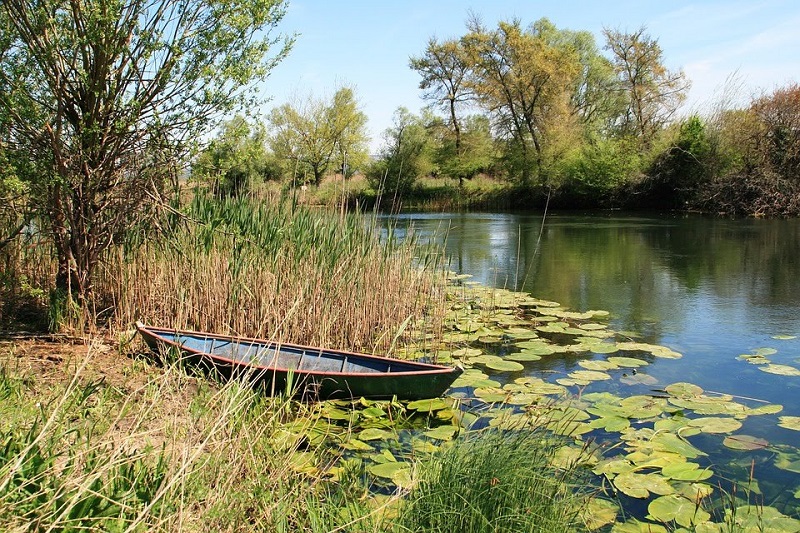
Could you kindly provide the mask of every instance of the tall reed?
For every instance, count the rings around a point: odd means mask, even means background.
[[[388,349],[403,324],[429,316],[441,316],[444,303],[442,280],[433,266],[437,260],[419,260],[420,249],[412,242],[399,243],[379,238],[376,227],[362,217],[293,207],[288,204],[260,205],[251,200],[216,201],[196,196],[184,218],[173,216],[163,238],[145,242],[128,252],[120,246],[99,285],[112,298],[115,328],[125,328],[138,319],[162,325],[262,337],[275,337],[284,341],[371,351]]]

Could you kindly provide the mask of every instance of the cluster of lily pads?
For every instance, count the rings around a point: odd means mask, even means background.
[[[715,464],[708,453],[692,442],[692,437],[703,435],[734,453],[768,452],[773,467],[800,475],[800,451],[791,444],[772,445],[763,438],[739,432],[745,419],[781,413],[783,406],[709,391],[684,381],[656,388],[659,382],[645,371],[655,359],[679,359],[681,354],[666,347],[636,341],[633,333],[610,330],[606,311],[575,312],[526,294],[482,286],[456,278],[448,296],[451,304],[443,333],[437,337],[421,327],[415,333],[416,342],[404,347],[401,356],[464,366],[464,372],[453,385],[449,397],[415,402],[362,402],[357,406],[329,402],[321,406],[319,435],[335,435],[346,458],[341,465],[360,465],[381,485],[408,488],[414,484],[412,461],[457,437],[460,433],[487,426],[509,431],[532,426],[544,427],[572,441],[555,456],[554,466],[568,468],[578,465],[591,469],[606,495],[591,502],[586,524],[589,529],[605,528],[617,533],[667,531],[721,532],[730,530],[800,532],[800,520],[783,513],[797,514],[797,506],[778,509],[758,499],[760,492],[756,479],[732,480],[747,486],[746,497],[721,495],[719,489],[730,474],[724,465]],[[774,352],[764,349],[740,357],[768,372],[799,376],[766,359]],[[778,425],[800,432],[800,417],[780,416]],[[626,502],[636,502],[647,511],[624,521]],[[627,385],[632,394],[614,394],[615,388],[593,384]],[[800,499],[800,476],[794,476],[793,499]]]

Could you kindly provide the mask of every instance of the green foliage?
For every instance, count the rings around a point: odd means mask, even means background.
[[[433,169],[431,153],[430,138],[422,120],[401,106],[394,114],[394,125],[384,132],[385,146],[379,157],[370,167],[367,172],[367,177],[371,186],[378,191],[379,196],[392,197],[393,205],[409,191],[417,178],[427,175]]]
[[[648,35],[643,27],[633,32],[626,32],[606,28],[603,32],[606,39],[606,49],[611,52],[613,65],[626,98],[626,109],[619,119],[618,127],[622,135],[632,135],[639,139],[644,150],[648,149],[656,136],[669,121],[685,98],[690,85],[682,71],[669,71],[664,64],[663,52],[657,40]]]
[[[192,166],[192,175],[208,183],[214,194],[219,197],[228,196],[238,196],[248,191],[261,181],[277,178],[277,170],[273,161],[266,151],[266,133],[262,125],[250,125],[243,116],[237,116],[224,124],[219,134],[197,158]]]
[[[468,24],[469,33],[461,39],[472,66],[469,86],[482,106],[490,112],[493,123],[504,140],[505,162],[510,174],[525,187],[533,186],[535,177],[539,183],[547,182],[552,162],[558,159],[561,148],[574,132],[570,101],[581,67],[575,48],[552,39],[553,27],[544,19],[527,28],[523,28],[520,21],[500,22],[495,30],[486,29],[477,19]]]
[[[649,176],[644,185],[649,195],[664,206],[675,207],[682,207],[692,200],[701,186],[711,178],[707,167],[711,146],[704,123],[699,116],[693,115],[680,124],[676,139],[665,151],[658,155],[649,172]]]
[[[483,532],[548,532],[578,530],[581,525],[578,515],[580,506],[577,494],[567,489],[578,480],[578,470],[559,471],[550,464],[556,448],[556,442],[548,440],[543,432],[522,429],[515,431],[485,431],[457,441],[436,453],[432,459],[421,465],[420,480],[401,509],[397,522],[399,531],[454,532],[474,533]]]
[[[463,180],[472,178],[481,173],[490,173],[495,163],[495,149],[488,118],[481,115],[473,115],[465,118],[462,122],[460,137],[458,143],[448,128],[427,127],[435,139],[434,161],[439,174],[456,179],[463,185]]]
[[[123,531],[148,506],[154,516],[171,509],[158,498],[168,474],[168,457],[163,453],[140,453],[115,450],[111,444],[94,442],[95,430],[99,429],[95,404],[103,402],[100,382],[92,382],[65,390],[61,398],[54,400],[52,412],[48,409],[27,410],[25,395],[20,390],[22,383],[2,372],[0,376],[0,389],[5,400],[24,410],[34,418],[19,425],[14,423],[0,427],[0,524],[18,526],[36,524],[37,528],[60,531],[93,530]]]
[[[170,180],[177,181],[180,166],[193,144],[219,117],[254,103],[255,82],[265,79],[272,67],[287,54],[293,40],[269,35],[284,15],[285,3],[280,0],[166,0],[162,1],[78,0],[68,5],[58,0],[35,2],[11,0],[2,3],[0,50],[0,115],[3,149],[30,166],[43,165],[45,171],[32,174],[31,203],[49,227],[58,263],[55,284],[77,298],[89,313],[96,268],[104,252],[147,213],[153,195],[163,191]]]
[[[564,163],[562,168],[563,178],[560,187],[565,194],[579,198],[581,202],[596,206],[599,201],[608,200],[610,196],[639,174],[640,170],[640,158],[636,141],[630,138],[619,138],[617,139],[602,139],[584,146]]]
[[[358,107],[354,89],[342,86],[331,98],[330,102],[309,95],[304,102],[283,105],[272,110],[269,117],[272,132],[270,144],[277,158],[284,161],[284,173],[290,176],[293,183],[312,181],[316,186],[320,185],[323,177],[330,171],[337,171],[348,177],[364,165],[368,159],[366,127],[367,117]],[[312,174],[310,180],[306,177],[308,173]]]

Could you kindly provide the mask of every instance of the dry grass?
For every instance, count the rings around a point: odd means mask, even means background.
[[[181,225],[168,235],[168,241],[143,245],[127,257],[119,249],[98,286],[113,299],[114,316],[113,329],[125,329],[139,319],[159,325],[279,339],[283,341],[367,351],[386,351],[405,323],[443,314],[444,294],[441,276],[432,268],[420,268],[419,250],[412,242],[400,244],[380,240],[376,230],[362,218],[300,209],[292,213],[281,209],[243,203],[221,208],[204,204],[202,214],[196,206],[193,215],[210,223]],[[211,222],[218,224],[213,232],[208,228]]]
[[[0,531],[114,530],[119,531],[329,531],[344,521],[342,509],[356,509],[352,517],[357,525],[369,523],[369,510],[357,501],[358,493],[334,492],[319,469],[303,469],[303,465],[323,462],[327,452],[304,443],[302,435],[311,407],[281,398],[265,398],[234,382],[221,387],[190,377],[176,367],[155,368],[139,360],[120,355],[107,343],[92,341],[85,345],[20,341],[0,343],[0,443]]]

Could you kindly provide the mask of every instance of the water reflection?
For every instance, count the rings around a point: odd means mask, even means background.
[[[470,274],[484,284],[529,292],[539,298],[551,299],[577,310],[604,309],[612,312],[614,329],[637,332],[645,342],[668,345],[687,356],[681,365],[658,365],[664,381],[693,380],[711,389],[752,394],[754,386],[797,390],[799,378],[774,377],[737,360],[736,356],[762,346],[773,346],[781,350],[774,361],[797,365],[800,359],[799,341],[774,341],[773,335],[800,333],[800,220],[723,220],[692,216],[646,216],[615,213],[591,216],[548,214],[543,224],[542,214],[455,213],[451,214],[404,214],[393,219],[400,234],[412,228],[418,237],[443,243],[453,271]],[[786,408],[797,415],[798,401],[777,393],[790,403]]]

